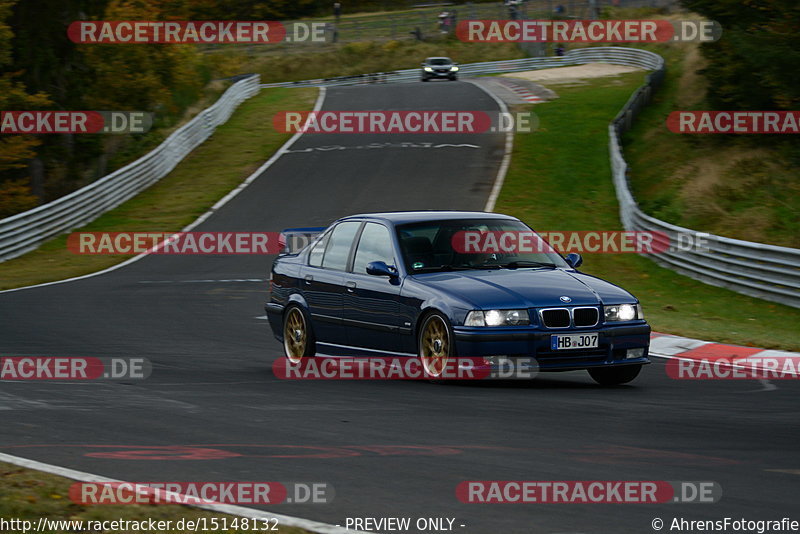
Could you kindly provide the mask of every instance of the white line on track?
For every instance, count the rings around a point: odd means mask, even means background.
[[[489,197],[484,208],[484,212],[493,212],[498,197],[502,188],[507,171],[510,164],[512,149],[513,151],[513,132],[510,131],[506,132],[505,152],[499,168]],[[508,113],[508,109],[504,101],[488,89],[483,87],[477,83],[472,83],[477,87],[493,98],[498,105],[502,113]]]
[[[304,133],[298,131],[262,165],[235,188],[194,221],[179,232],[188,232],[202,223],[236,196],[255,180],[278,160]],[[106,269],[85,275],[56,281],[0,291],[0,294],[28,289],[53,285],[85,279],[105,274],[114,271],[137,261],[149,255],[149,252],[145,252],[118,264],[112,266]],[[325,87],[321,87],[313,109],[314,112],[319,111],[323,104],[326,93]]]
[[[197,505],[198,508],[242,517],[275,518],[282,524],[301,528],[322,534],[346,534],[357,532],[345,528],[286,515],[272,513],[233,505],[216,504],[212,505]],[[238,186],[217,202],[206,212],[193,222],[180,231],[187,232],[199,225],[230,201],[271,166],[302,136],[302,132],[297,132],[269,159]],[[119,482],[113,479],[60,467],[6,454],[0,452],[0,461],[49,473],[84,482]],[[67,279],[0,291],[0,293],[5,293],[75,281],[109,273],[146,257],[150,253],[143,253],[121,263],[97,272]],[[313,111],[320,111],[325,98],[326,89],[321,86]]]
[[[222,504],[188,504],[192,507],[210,511],[242,517],[265,519],[277,519],[280,525],[292,526],[305,529],[319,534],[350,534],[360,532],[338,526],[271,512],[234,505]],[[118,483],[122,481],[40,462],[11,455],[0,453],[0,461],[82,482],[105,483]],[[189,496],[179,494],[172,492],[165,492],[167,497],[174,498],[179,502],[185,502],[190,500]]]

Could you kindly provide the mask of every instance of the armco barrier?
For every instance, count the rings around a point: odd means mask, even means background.
[[[707,250],[662,253],[648,256],[664,266],[703,282],[767,300],[800,308],[800,250],[715,236],[676,226],[646,215],[639,208],[629,188],[626,165],[618,137],[628,130],[641,109],[664,78],[664,62],[660,55],[647,51],[623,47],[592,47],[573,50],[561,57],[528,58],[462,65],[459,74],[464,77],[600,62],[638,67],[651,70],[644,85],[637,89],[609,127],[609,150],[614,183],[620,207],[620,214],[625,230],[660,231],[672,236],[691,236],[695,242],[701,239]],[[166,174],[192,149],[209,136],[216,125],[224,122],[240,102],[258,90],[258,78],[254,76],[233,85],[218,102],[172,135],[153,152],[93,184],[51,203],[0,221],[0,261],[13,257],[33,248],[47,238],[85,223],[129,198]],[[419,80],[419,68],[400,71],[336,78],[265,84],[259,87],[326,86],[410,82]]]
[[[235,83],[212,105],[175,131],[155,149],[137,160],[94,182],[61,198],[25,212],[0,220],[0,262],[20,255],[35,248],[47,239],[90,222],[103,213],[123,203],[168,174],[180,161],[196,147],[210,137],[218,125],[225,123],[239,104],[259,91],[259,75],[252,75]]]
[[[571,50],[565,56],[553,57],[538,57],[467,64],[459,65],[459,77],[471,77],[489,74],[505,73],[584,64],[594,62],[602,62],[639,67],[653,70],[664,64],[662,58],[656,54],[641,50],[622,47],[598,47]],[[262,84],[264,88],[279,87],[324,86],[328,87],[380,83],[396,83],[415,82],[420,80],[420,68],[395,71],[372,73],[332,78]]]
[[[627,173],[627,167],[621,148],[620,136],[627,131],[640,111],[649,101],[652,93],[660,84],[664,77],[663,59],[659,58],[659,62],[644,84],[637,89],[609,126],[609,151],[615,188],[620,208],[620,216],[625,229],[631,231],[656,231],[666,233],[674,244],[679,239],[699,245],[696,249],[669,251],[648,256],[660,265],[705,283],[730,289],[743,294],[800,308],[800,250],[791,248],[745,241],[704,233],[674,225],[647,215],[640,210],[630,190]]]
[[[733,239],[704,233],[676,226],[646,215],[639,208],[629,188],[627,177],[627,166],[622,153],[619,136],[629,129],[642,107],[648,103],[652,93],[661,83],[665,74],[663,58],[653,52],[623,47],[591,47],[573,50],[561,57],[530,58],[461,65],[459,73],[461,77],[513,72],[598,62],[639,67],[651,70],[644,85],[637,89],[609,127],[609,147],[614,183],[620,207],[620,216],[626,230],[657,231],[666,233],[675,240],[680,236],[690,236],[693,242],[704,246],[705,250],[670,251],[649,256],[661,265],[708,284],[724,287],[748,295],[800,308],[800,250]],[[262,85],[262,87],[289,86],[333,86],[378,83],[397,83],[419,81],[419,68],[392,72],[365,74],[357,76]]]

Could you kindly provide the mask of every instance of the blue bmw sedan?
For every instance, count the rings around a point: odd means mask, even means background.
[[[274,262],[270,278],[271,296],[265,307],[273,334],[283,345],[286,357],[294,364],[319,354],[344,356],[387,355],[420,359],[426,375],[433,380],[446,361],[459,357],[481,358],[491,366],[500,358],[534,358],[539,371],[587,370],[593,379],[603,385],[623,384],[633,380],[648,361],[649,329],[637,299],[620,287],[577,270],[582,261],[578,253],[564,258],[546,245],[542,247],[518,246],[525,235],[529,244],[539,236],[518,219],[506,215],[481,212],[419,211],[354,215],[337,220],[298,253],[280,255]],[[469,247],[479,242],[485,243],[490,236],[491,246]]]

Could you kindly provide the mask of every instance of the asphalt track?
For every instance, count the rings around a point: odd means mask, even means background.
[[[343,526],[347,517],[454,517],[456,533],[579,533],[652,532],[651,520],[744,518],[765,520],[798,514],[797,498],[800,478],[797,384],[791,383],[676,381],[667,377],[661,360],[648,367],[633,385],[608,389],[596,386],[584,372],[549,375],[528,383],[439,386],[409,381],[280,381],[269,369],[282,352],[262,317],[267,282],[225,280],[266,280],[271,258],[260,256],[151,256],[106,274],[73,282],[0,294],[0,354],[64,356],[142,356],[154,363],[151,379],[121,383],[3,382],[0,389],[0,451],[118,479],[196,481],[232,480],[325,481],[336,489],[333,503],[321,505],[282,504],[267,509]],[[503,155],[504,137],[500,134],[411,136],[305,135],[245,190],[195,230],[275,231],[285,227],[325,225],[341,215],[377,210],[418,209],[482,209]],[[724,491],[718,504],[524,504],[484,505],[459,503],[454,493],[457,483],[468,480],[657,480],[717,481]],[[459,82],[355,87],[329,90],[324,109],[496,109],[496,102],[474,85]]]

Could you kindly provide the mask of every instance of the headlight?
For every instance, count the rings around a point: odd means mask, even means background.
[[[642,309],[640,304],[623,304],[619,305],[604,306],[605,322],[611,322],[630,321],[636,319],[642,320],[644,317]]]
[[[430,67],[424,67],[424,71],[429,72],[433,72],[433,69]]]
[[[459,69],[460,68],[456,66],[452,66],[450,70],[453,71],[458,71]]]
[[[527,310],[521,309],[519,310],[489,310],[485,311],[477,310],[470,311],[467,315],[465,322],[465,326],[506,326],[525,325],[529,324],[529,316]]]

